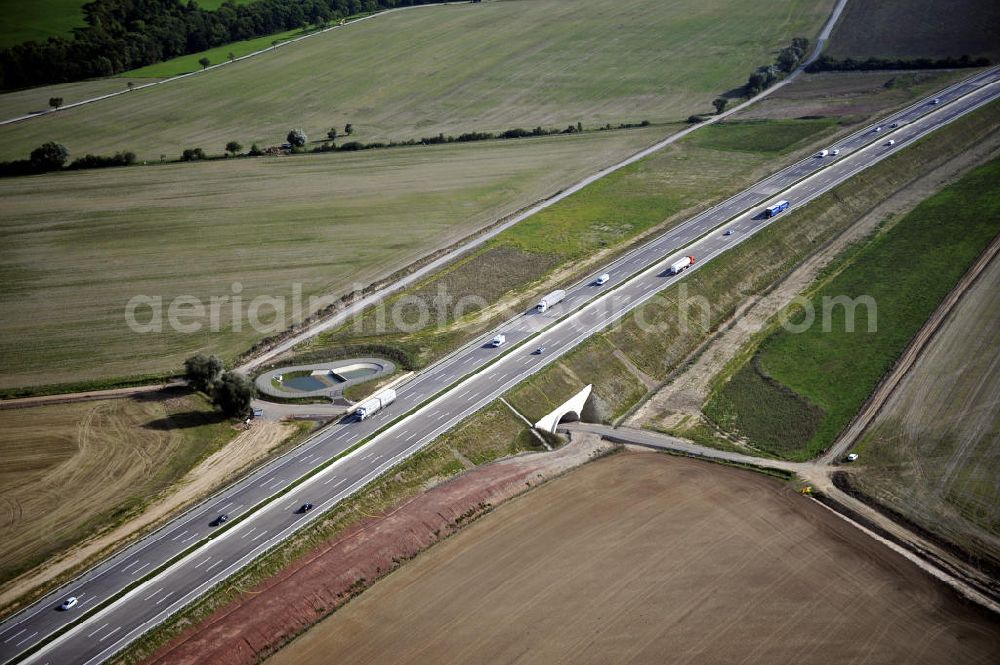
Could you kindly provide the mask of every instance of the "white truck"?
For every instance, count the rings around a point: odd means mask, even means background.
[[[695,263],[695,257],[691,256],[686,256],[670,265],[670,274],[675,275],[686,269]]]
[[[506,337],[502,334],[498,334],[492,339],[491,344],[492,347],[497,348],[503,345],[506,341]]]
[[[564,299],[566,294],[565,290],[555,290],[541,299],[536,308],[539,313],[543,313]]]
[[[358,406],[355,411],[359,420],[363,420],[375,413],[385,408],[393,402],[396,398],[396,391],[392,389],[384,389],[367,399]]]

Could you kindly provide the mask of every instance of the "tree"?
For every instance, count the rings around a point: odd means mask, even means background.
[[[215,385],[212,394],[212,401],[226,416],[234,418],[242,418],[249,414],[254,393],[253,385],[247,377],[234,371],[226,371]]]
[[[232,62],[236,59],[236,55],[232,52],[229,52],[228,57],[229,61]]]
[[[225,147],[226,152],[234,156],[242,150],[242,145],[235,141],[229,141]]]
[[[49,99],[49,106],[56,110],[63,105],[63,97],[53,97]]]
[[[716,114],[722,114],[724,111],[729,101],[725,98],[719,97],[721,98],[717,98],[712,102],[716,110]]]
[[[198,60],[199,64],[201,65],[203,69],[206,69],[211,63],[212,62],[208,58],[203,56],[203,57]]]
[[[287,142],[294,147],[301,147],[305,145],[307,141],[307,136],[302,129],[291,129],[286,138]]]
[[[578,121],[577,125],[576,126],[577,132],[582,132],[583,130],[582,122]]]
[[[260,149],[256,143],[253,143],[250,149],[248,154],[255,157],[263,155],[263,153]]]
[[[61,144],[53,142],[48,142],[32,151],[29,158],[32,166],[36,169],[42,171],[46,171],[57,170],[63,167],[69,156],[68,150]]]
[[[352,125],[351,123],[347,123],[344,129],[344,133],[348,135],[352,135],[354,130]]]
[[[331,140],[335,140],[337,136],[337,132],[336,128],[331,128],[327,133],[327,137]]]
[[[218,380],[223,370],[223,362],[215,355],[209,356],[199,353],[185,360],[185,377],[189,386],[195,390],[208,394],[212,392],[213,386]]]
[[[201,148],[190,148],[184,150],[181,157],[181,161],[192,161],[204,159],[207,157]]]
[[[129,91],[130,92],[134,90],[134,86],[135,86],[134,82],[129,81],[127,84],[127,87]]]

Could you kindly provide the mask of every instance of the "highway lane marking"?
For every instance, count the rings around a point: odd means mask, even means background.
[[[97,595],[95,595],[81,602],[80,602],[79,606],[81,607],[86,604],[94,600],[95,600],[96,596]]]
[[[132,572],[133,576],[137,574],[150,565],[150,563],[146,563]]]
[[[190,536],[180,542],[183,544],[186,543],[198,537],[200,535],[196,532],[192,532]]]
[[[195,568],[198,568],[203,565],[210,560],[211,560],[211,557],[207,557],[199,563],[195,565]]]
[[[334,480],[335,478],[335,476],[331,476],[330,478],[323,482],[324,485],[328,484]]]
[[[189,531],[190,530],[186,529],[185,530],[175,536],[171,540],[171,541],[175,541],[179,538],[185,534],[189,532]]]
[[[262,530],[260,533],[254,536],[253,541],[256,541],[265,536],[268,532],[267,530]]]
[[[239,504],[239,505],[234,508],[233,508],[231,512],[235,513],[245,506],[243,505],[245,504]]]
[[[256,527],[250,527],[241,537],[241,539],[244,539],[251,534],[258,528]]]
[[[206,572],[210,571],[212,569],[223,562],[223,559],[220,558],[220,559],[207,568],[206,567]]]
[[[38,631],[35,631],[30,635],[15,644],[16,648],[20,646],[24,643],[30,640],[36,636],[37,634],[38,636]]]
[[[15,638],[22,633],[26,632],[27,628],[22,628],[19,632],[14,634],[4,641],[5,644],[9,642]]]
[[[229,502],[217,510],[223,511],[229,507],[233,505],[233,502]]]
[[[284,479],[279,478],[271,483],[269,489],[274,489],[285,482]]]
[[[176,592],[172,591],[171,591],[159,599],[156,603],[158,605],[165,601],[172,596]]]
[[[99,642],[102,642],[118,631],[121,630],[121,626],[119,626],[114,629],[105,635],[104,637],[100,638]]]
[[[86,636],[89,638],[96,634],[102,630],[109,625],[109,622],[106,622],[100,627],[89,634]]]
[[[126,566],[122,568],[122,572],[126,571],[127,570],[133,566],[138,564],[139,563],[138,559],[136,559]]]
[[[164,590],[163,587],[161,587],[145,598],[146,602],[147,601],[151,599],[160,593]]]

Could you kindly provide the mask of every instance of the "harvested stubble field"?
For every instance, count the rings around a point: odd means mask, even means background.
[[[233,297],[233,284],[240,283],[244,314],[253,298],[264,295],[285,299],[285,327],[291,324],[293,284],[300,284],[305,306],[310,296],[349,293],[356,284],[367,284],[654,141],[664,133],[663,127],[460,145],[418,147],[392,150],[113,169],[0,180],[0,231],[5,245],[0,257],[0,305],[5,311],[0,328],[0,387],[58,383],[177,370],[185,357],[202,348],[231,358],[265,335],[252,330],[244,315],[241,331],[233,330],[230,304],[220,308],[219,332],[212,335],[207,315],[199,332],[188,334],[171,332],[165,307],[178,295],[193,295],[208,306],[212,296]],[[125,304],[136,295],[164,298],[164,333],[134,333],[125,323]],[[261,310],[263,324],[272,322],[272,308]]]
[[[4,538],[0,544],[0,583],[80,540],[135,514],[149,499],[170,486],[197,463],[224,445],[236,433],[201,398],[180,393],[149,393],[127,398],[0,410],[0,431],[4,432],[0,454],[0,500]]]
[[[1000,55],[1000,32],[995,28],[1000,22],[1000,6],[992,0],[909,0],[902,2],[879,0],[850,0],[832,32],[827,53],[833,57],[863,59],[869,57],[894,58],[940,58],[967,55],[974,57],[985,56],[995,59]]]
[[[324,138],[331,127],[353,123],[356,139],[365,142],[534,126],[562,127],[579,122],[590,128],[608,123],[682,120],[692,113],[709,111],[715,96],[742,85],[753,68],[772,61],[773,52],[797,36],[815,37],[831,9],[833,0],[621,0],[611,3],[601,0],[534,0],[530,2],[468,3],[400,11],[338,29],[236,64],[104,102],[0,128],[0,159],[24,158],[35,147],[53,139],[66,144],[73,153],[108,154],[128,148],[144,159],[179,155],[183,149],[200,146],[210,153],[221,153],[226,142],[279,144],[291,127],[301,127],[313,138]]]
[[[770,478],[705,463],[644,452],[619,454],[587,465],[503,506],[393,573],[266,661],[271,665],[349,660],[353,663],[610,663],[671,663],[736,662],[928,662],[993,663],[999,650],[1000,622],[960,602],[952,591],[820,506]]]
[[[882,410],[858,448],[863,466],[852,477],[852,484],[930,532],[957,545],[977,558],[1000,570],[1000,456],[996,453],[1000,436],[1000,307],[996,301],[1000,288],[1000,261],[994,259],[958,304]]]

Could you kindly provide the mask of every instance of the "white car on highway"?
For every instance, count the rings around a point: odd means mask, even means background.
[[[608,282],[610,278],[609,274],[606,273],[601,275],[595,280],[595,284],[599,286],[604,284]]]
[[[72,608],[78,603],[78,598],[71,596],[64,600],[64,602],[58,607],[62,611],[66,611]]]

